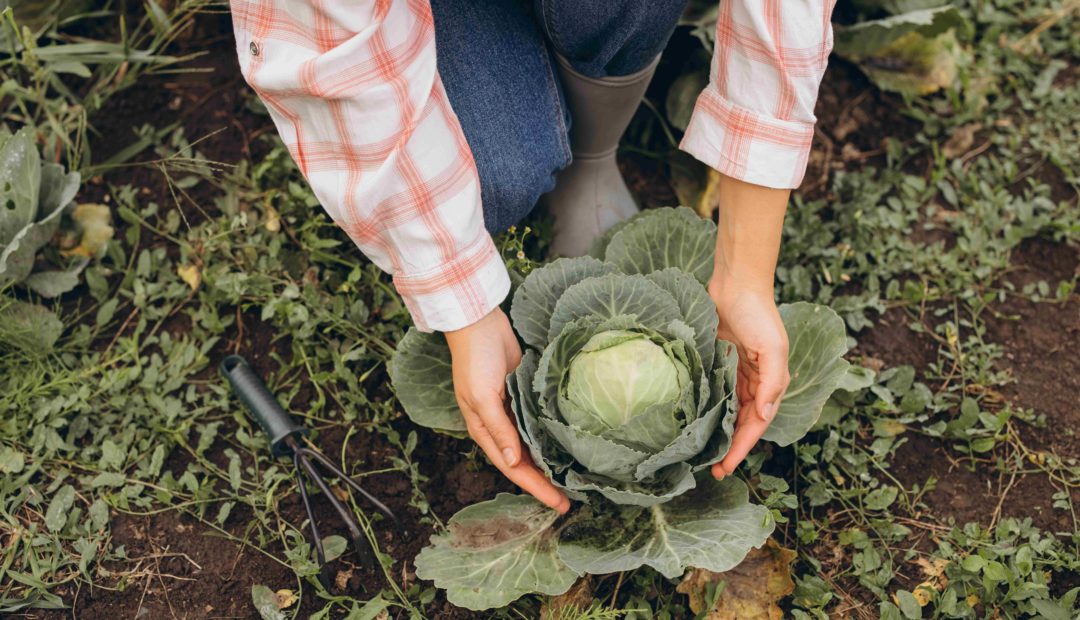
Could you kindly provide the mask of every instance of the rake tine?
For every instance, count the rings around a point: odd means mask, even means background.
[[[296,451],[300,456],[298,457],[301,464],[312,480],[323,492],[346,525],[353,540],[354,545],[364,564],[370,566],[374,564],[374,557],[371,546],[364,536],[354,515],[334,494],[328,483],[317,471],[309,459],[315,452],[306,448],[300,448]]]
[[[298,484],[299,490],[304,507],[308,517],[309,525],[314,542],[317,556],[320,567],[325,566],[325,554],[322,542],[303,478],[298,478]],[[301,456],[294,443],[289,437],[289,443],[291,443],[293,448],[293,456],[294,466],[297,472],[302,471],[301,460]]]
[[[390,508],[364,489],[354,480],[332,462],[324,455],[317,451],[313,450],[308,450],[310,456],[314,458],[333,474],[339,478],[354,490],[363,496],[385,515],[396,525],[399,524],[396,516]]]

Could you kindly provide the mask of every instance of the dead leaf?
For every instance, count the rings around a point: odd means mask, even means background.
[[[198,266],[185,264],[177,267],[177,272],[179,276],[193,291],[198,289],[201,283],[201,273]]]
[[[347,590],[349,582],[353,575],[353,570],[351,569],[338,571],[335,577],[335,585],[339,591],[343,591]]]
[[[580,612],[588,608],[593,600],[593,585],[589,576],[585,576],[577,580],[569,590],[561,595],[546,598],[541,606],[540,615],[540,620],[555,620],[560,618],[569,617],[566,612],[573,610]]]
[[[287,609],[296,603],[298,599],[294,592],[288,589],[282,589],[275,592],[276,606],[277,604],[278,609]]]
[[[77,231],[80,235],[78,244],[71,248],[61,250],[62,256],[81,256],[89,258],[97,258],[103,255],[109,241],[113,238],[114,232],[111,222],[111,212],[109,206],[89,203],[77,205],[74,209],[71,217],[76,226]]]
[[[721,574],[702,569],[693,569],[677,587],[677,591],[688,595],[690,608],[694,613],[699,614],[705,610],[708,585],[724,583],[715,604],[705,616],[703,620],[780,620],[784,615],[777,602],[794,592],[794,583],[791,577],[791,566],[797,556],[794,551],[780,547],[773,539],[769,539],[764,547],[752,550],[739,565]]]
[[[350,498],[349,492],[345,489],[335,484],[331,484],[331,490],[338,499],[343,502],[348,502]]]
[[[841,159],[846,162],[860,160],[863,156],[863,152],[852,143],[849,142],[844,144],[841,150]]]
[[[943,575],[946,568],[950,563],[949,560],[942,558],[934,558],[930,560],[920,556],[915,562],[921,569],[924,575],[931,578]]]
[[[862,366],[870,369],[879,372],[884,368],[885,362],[878,358],[870,356],[866,356],[862,358]]]
[[[708,219],[712,219],[712,213],[719,208],[720,204],[719,193],[719,187],[721,179],[721,174],[714,169],[710,168],[707,174],[705,187],[700,196],[696,205],[696,210],[701,217]]]
[[[933,594],[936,589],[935,582],[931,581],[927,581],[917,585],[912,594],[916,601],[920,607],[925,607],[933,598]]]
[[[945,157],[952,159],[960,156],[968,152],[973,145],[976,133],[982,128],[982,123],[969,123],[956,129],[942,147],[942,152]]]
[[[268,204],[266,206],[265,204],[266,218],[264,226],[267,231],[274,233],[278,232],[280,229],[280,215],[273,207]]]

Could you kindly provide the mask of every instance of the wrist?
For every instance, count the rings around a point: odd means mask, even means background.
[[[714,299],[722,299],[746,296],[774,299],[774,279],[772,274],[765,276],[758,274],[744,274],[728,271],[717,266],[707,285],[707,290]]]
[[[501,307],[497,306],[477,321],[459,329],[443,332],[452,354],[459,347],[469,340],[475,334],[483,331],[503,318]]]

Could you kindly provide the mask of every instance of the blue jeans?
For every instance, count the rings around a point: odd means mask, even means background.
[[[644,68],[664,49],[688,0],[431,0],[435,23],[438,68],[452,106],[459,119],[478,168],[486,228],[493,233],[502,232],[529,214],[540,196],[553,188],[556,173],[572,162],[567,130],[572,120],[565,104],[551,54],[556,52],[569,60],[577,72],[593,77],[629,75]]]

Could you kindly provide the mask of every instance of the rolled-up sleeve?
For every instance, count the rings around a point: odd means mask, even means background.
[[[831,15],[835,0],[721,0],[709,84],[699,97],[681,145],[682,149],[723,174],[751,183],[774,188],[791,189],[800,185],[805,172],[816,120],[814,109],[820,84],[832,46]]]
[[[267,107],[281,137],[326,211],[372,261],[390,273],[419,330],[450,331],[475,322],[496,307],[509,292],[509,277],[501,257],[484,226],[478,177],[474,159],[438,74],[432,13],[428,0],[230,0],[242,74]]]

